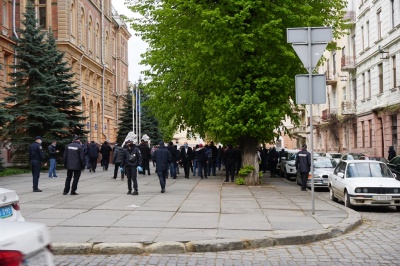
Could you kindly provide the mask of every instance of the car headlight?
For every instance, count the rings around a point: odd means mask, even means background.
[[[355,191],[357,193],[368,193],[368,191],[369,193],[368,188],[356,188]]]
[[[289,167],[295,167],[295,164],[288,164]]]
[[[400,190],[397,188],[396,187],[393,191],[395,192],[393,193],[399,193]]]

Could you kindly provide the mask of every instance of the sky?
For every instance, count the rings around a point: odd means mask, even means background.
[[[140,54],[145,53],[147,46],[147,44],[141,40],[141,38],[135,36],[133,30],[127,25],[132,36],[128,42],[128,52],[129,74],[129,81],[134,84],[138,82],[140,76],[143,80],[144,75],[140,73],[142,71],[146,69],[146,67],[142,65],[138,65],[141,60]],[[133,17],[134,13],[129,10],[124,4],[125,0],[112,0],[112,4],[120,16],[122,14],[128,17]]]

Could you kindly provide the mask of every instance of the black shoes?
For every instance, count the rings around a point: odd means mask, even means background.
[[[38,189],[33,189],[33,192],[42,192],[42,190]]]
[[[224,182],[229,182],[229,180],[225,180]]]
[[[176,177],[173,177],[173,179],[176,179]]]
[[[127,193],[127,195],[130,195],[131,194],[131,190],[130,189]]]
[[[67,192],[63,192],[63,195],[67,195],[69,193]]]
[[[71,195],[79,195],[79,194],[75,192],[71,192]]]
[[[161,193],[165,193],[165,189],[163,188],[162,187]]]
[[[138,195],[138,191],[134,191],[133,193],[132,191],[132,195]]]

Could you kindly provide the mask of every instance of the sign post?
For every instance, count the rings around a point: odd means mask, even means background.
[[[313,158],[314,160],[313,147],[313,108],[312,104],[326,103],[326,97],[324,90],[322,94],[313,92],[313,84],[315,81],[315,86],[320,90],[325,87],[325,78],[320,78],[319,75],[313,75],[312,73],[327,45],[332,39],[332,27],[307,27],[303,28],[287,28],[287,42],[292,44],[294,49],[301,60],[304,66],[308,70],[308,103],[306,98],[300,96],[304,94],[304,86],[307,82],[304,82],[303,75],[296,76],[296,104],[310,104],[310,141],[311,163],[311,186],[312,208],[312,214],[315,214],[314,193],[314,165]]]

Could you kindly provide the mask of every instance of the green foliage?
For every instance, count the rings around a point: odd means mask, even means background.
[[[72,135],[82,135],[86,133],[83,129],[82,118],[82,112],[77,109],[81,103],[78,98],[79,94],[73,84],[71,70],[63,60],[64,54],[57,50],[56,41],[51,33],[43,32],[38,26],[34,6],[28,0],[26,12],[22,21],[23,26],[19,31],[19,38],[14,40],[16,53],[17,65],[11,66],[17,70],[10,73],[12,80],[5,90],[9,93],[2,105],[5,111],[3,118],[8,121],[2,129],[2,138],[12,142],[14,150],[25,153],[29,143],[33,142],[34,137],[39,135],[49,142],[56,139],[60,145],[68,143],[72,139]]]
[[[238,185],[245,185],[246,183],[244,178],[242,177],[238,177],[240,178],[236,178],[235,183]]]
[[[249,173],[253,172],[255,168],[253,167],[255,166],[248,165],[244,165],[243,168],[242,167],[239,171],[239,175],[240,177],[244,177],[248,175]]]
[[[133,131],[133,117],[132,119],[133,114],[132,113],[133,108],[132,102],[133,104],[132,93],[131,91],[128,87],[127,90],[125,100],[123,103],[123,107],[121,110],[121,115],[119,119],[119,124],[118,122],[119,129],[117,133],[117,142],[121,144],[123,143],[125,139],[129,132]]]
[[[144,73],[149,81],[143,88],[149,96],[147,105],[157,118],[164,133],[187,128],[194,132],[211,139],[225,143],[238,143],[245,139],[252,139],[251,144],[255,148],[257,143],[270,142],[279,134],[279,130],[288,131],[282,122],[287,116],[298,124],[298,118],[290,101],[295,98],[294,75],[306,72],[293,49],[287,42],[286,29],[292,27],[300,27],[332,25],[335,37],[341,34],[344,24],[342,20],[347,2],[343,0],[321,1],[298,0],[266,1],[245,0],[241,1],[179,1],[136,0],[131,2],[130,10],[140,13],[142,17],[131,19],[132,27],[150,47],[143,56],[142,64],[149,66],[149,70]]]
[[[31,170],[27,168],[5,168],[1,170],[0,171],[0,177],[15,175],[29,173],[31,172]]]

